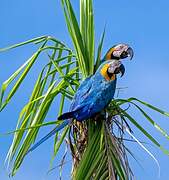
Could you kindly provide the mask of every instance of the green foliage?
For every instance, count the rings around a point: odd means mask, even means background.
[[[79,85],[79,81],[75,79],[78,68],[78,66],[75,66],[76,62],[76,57],[71,50],[62,43],[50,37],[42,37],[22,43],[16,45],[5,49],[6,50],[30,43],[35,42],[42,43],[36,52],[15,72],[13,74],[10,78],[3,83],[1,90],[1,110],[8,104],[15,93],[19,88],[24,79],[28,74],[30,69],[33,68],[33,64],[38,60],[40,54],[48,52],[49,61],[42,69],[38,77],[31,95],[27,104],[23,108],[20,113],[16,129],[12,143],[8,153],[7,158],[10,163],[14,160],[12,171],[13,176],[17,170],[22,162],[25,155],[27,151],[35,140],[40,127],[43,126],[43,122],[54,99],[60,94],[64,97],[66,97],[61,99],[60,114],[62,113],[63,105],[66,98],[71,99],[74,94],[73,86]],[[10,85],[11,88],[8,93],[9,94],[5,94],[7,89]],[[52,46],[50,41],[54,44]],[[50,46],[47,44],[50,43]],[[12,82],[15,80],[15,83]]]
[[[74,175],[74,179],[91,179],[92,176],[94,180],[95,179],[115,179],[118,177],[123,180],[127,179],[127,175],[129,178],[131,173],[129,166],[125,163],[125,152],[122,152],[124,145],[119,142],[115,142],[119,140],[115,138],[110,132],[111,128],[109,128],[107,123],[104,118],[103,121],[95,122],[94,132],[89,144],[88,145],[85,152],[84,153],[77,169]]]
[[[30,69],[34,68],[35,62],[40,60],[39,56],[47,53],[48,61],[39,74],[31,94],[27,103],[21,111],[19,116],[15,131],[8,133],[14,133],[13,141],[8,152],[7,157],[8,164],[10,167],[12,177],[16,173],[23,161],[27,151],[36,140],[39,131],[41,127],[54,124],[57,126],[62,121],[44,122],[52,103],[60,96],[60,105],[58,115],[62,114],[63,109],[66,101],[72,99],[81,80],[94,73],[100,63],[101,54],[105,33],[105,29],[98,45],[97,54],[95,59],[95,40],[94,27],[93,4],[92,0],[80,0],[80,22],[78,22],[76,15],[72,6],[70,0],[61,0],[61,4],[63,9],[67,27],[74,46],[74,50],[71,49],[62,42],[50,36],[43,36],[21,43],[0,50],[0,52],[11,50],[29,44],[34,44],[39,47],[36,52],[2,84],[0,96],[0,110],[2,111],[10,102],[24,81],[25,77],[29,75]],[[169,116],[169,114],[147,103],[134,98],[127,99],[114,99],[106,110],[107,117],[102,117],[101,113],[97,121],[92,119],[82,123],[74,122],[71,127],[67,127],[61,132],[55,135],[54,150],[52,160],[53,161],[65,139],[68,137],[69,144],[73,159],[73,169],[72,178],[77,179],[106,179],[120,179],[124,180],[134,178],[127,159],[127,153],[131,154],[131,151],[125,145],[124,141],[126,132],[132,133],[129,123],[134,125],[154,144],[169,156],[169,153],[142,125],[138,123],[134,116],[122,108],[125,103],[130,104],[137,109],[150,124],[160,133],[169,140],[169,135],[141,108],[140,103],[145,106],[165,116]],[[73,138],[71,135],[73,132]]]
[[[80,69],[84,78],[93,73],[94,63],[94,27],[93,12],[92,1],[88,0],[81,0],[80,3],[80,27],[77,21],[76,16],[73,10],[73,8],[69,0],[62,0],[62,5],[64,12],[67,27],[71,37],[77,56]]]

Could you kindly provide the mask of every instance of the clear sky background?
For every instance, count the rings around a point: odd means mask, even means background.
[[[94,1],[96,38],[97,44],[106,23],[106,33],[103,51],[102,55],[113,45],[120,42],[124,42],[130,44],[133,48],[135,52],[134,60],[131,62],[127,61],[124,63],[126,67],[126,73],[124,77],[118,81],[118,87],[129,87],[118,95],[122,98],[127,98],[133,96],[159,107],[169,112],[169,19],[169,1],[147,0],[138,1],[132,0],[124,0],[118,1],[112,0],[98,1]],[[60,2],[59,0],[35,0],[31,0],[27,1],[19,0],[12,1],[8,0],[0,0],[0,47],[4,47],[10,45],[36,37],[44,35],[51,35],[73,47],[66,28]],[[158,179],[158,169],[155,163],[148,154],[143,151],[136,143],[128,143],[130,149],[135,155],[142,167],[131,158],[131,164],[137,180],[164,180],[169,179],[169,158],[151,144],[138,130],[134,128],[135,136],[141,140],[149,143],[146,147],[153,153],[160,163],[161,169],[161,175]],[[26,158],[19,171],[13,180],[52,180],[57,179],[59,173],[58,169],[54,170],[49,174],[46,173],[49,168],[49,163],[52,152],[53,144],[53,137],[45,143],[30,155]],[[32,85],[40,69],[41,65],[39,62],[34,68],[29,76],[7,108],[0,113],[0,133],[6,132],[10,130],[14,130],[17,120],[19,112],[27,100],[26,95],[31,92]],[[33,53],[35,49],[29,46],[14,50],[0,54],[0,84],[4,81]],[[12,140],[12,136],[0,137],[0,180],[9,180],[7,173],[3,165],[6,153]],[[137,121],[141,124],[167,148],[169,149],[169,141],[165,140],[137,111],[133,110],[133,114],[137,119]],[[156,121],[169,133],[169,119],[146,109]],[[70,179],[70,173],[71,167],[70,156],[63,172],[63,179]],[[54,105],[47,120],[56,119],[57,104]],[[41,131],[39,137],[43,135],[50,130],[50,127]],[[75,3],[74,6],[78,13],[79,9],[78,3]],[[55,164],[58,165],[60,161],[56,160]],[[46,60],[42,58],[41,61]],[[61,149],[64,151],[64,147]]]

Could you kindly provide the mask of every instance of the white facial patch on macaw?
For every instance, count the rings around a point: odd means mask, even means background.
[[[113,61],[113,62],[109,64],[108,72],[110,73],[114,73],[116,69],[116,68],[120,67],[121,63],[120,61]]]
[[[120,44],[116,46],[114,50],[113,55],[116,57],[120,57],[123,52],[126,52],[129,46],[124,44]]]

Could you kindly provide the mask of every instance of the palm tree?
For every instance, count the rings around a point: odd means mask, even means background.
[[[62,5],[68,30],[75,49],[70,49],[66,44],[55,38],[50,36],[44,36],[40,37],[2,49],[0,51],[5,51],[29,44],[34,44],[38,46],[37,51],[17,70],[2,84],[0,98],[0,109],[3,110],[16,92],[41,54],[47,53],[48,61],[41,71],[36,81],[28,102],[21,110],[14,134],[13,141],[8,152],[7,157],[8,164],[11,169],[11,175],[14,176],[22,163],[28,150],[35,141],[38,133],[41,127],[51,125],[57,126],[62,121],[44,122],[52,103],[60,97],[60,103],[58,115],[62,114],[63,108],[66,102],[72,99],[81,81],[94,73],[94,64],[96,69],[100,63],[101,54],[105,33],[104,31],[97,49],[97,54],[95,58],[95,38],[93,8],[93,4],[92,0],[80,0],[80,22],[78,22],[76,15],[72,6],[70,0],[61,0]],[[106,118],[100,114],[96,121],[92,120],[87,120],[81,123],[74,121],[72,125],[64,128],[61,132],[56,134],[54,144],[54,151],[52,159],[56,156],[62,144],[66,141],[69,146],[73,160],[72,171],[72,179],[119,179],[124,180],[129,179],[133,179],[133,174],[128,161],[128,154],[132,155],[132,151],[125,146],[126,133],[133,138],[131,140],[136,142],[156,161],[157,161],[151,152],[134,136],[129,124],[133,124],[137,128],[156,146],[162,150],[165,154],[169,155],[169,152],[161,146],[151,134],[142,127],[128,111],[124,108],[123,104],[130,104],[133,108],[137,108],[140,112],[154,128],[162,134],[165,138],[169,139],[168,134],[141,108],[140,104],[145,106],[166,116],[169,116],[169,114],[151,105],[136,98],[130,98],[128,99],[114,99],[109,105],[106,110],[107,115]],[[6,90],[11,85],[10,91]]]

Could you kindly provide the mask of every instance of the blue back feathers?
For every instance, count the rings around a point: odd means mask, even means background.
[[[90,118],[104,109],[110,102],[113,99],[116,87],[116,79],[111,81],[107,81],[101,74],[100,71],[103,66],[107,63],[113,62],[111,60],[107,60],[101,64],[94,75],[87,78],[82,82],[77,91],[72,101],[71,107],[70,108],[70,112],[67,112],[63,114],[59,117],[57,118],[59,119],[66,120],[61,124],[56,127],[49,133],[28,150],[27,154],[35,149],[41,144],[49,138],[69,124],[71,123],[72,119],[75,119],[79,121],[82,121]]]

